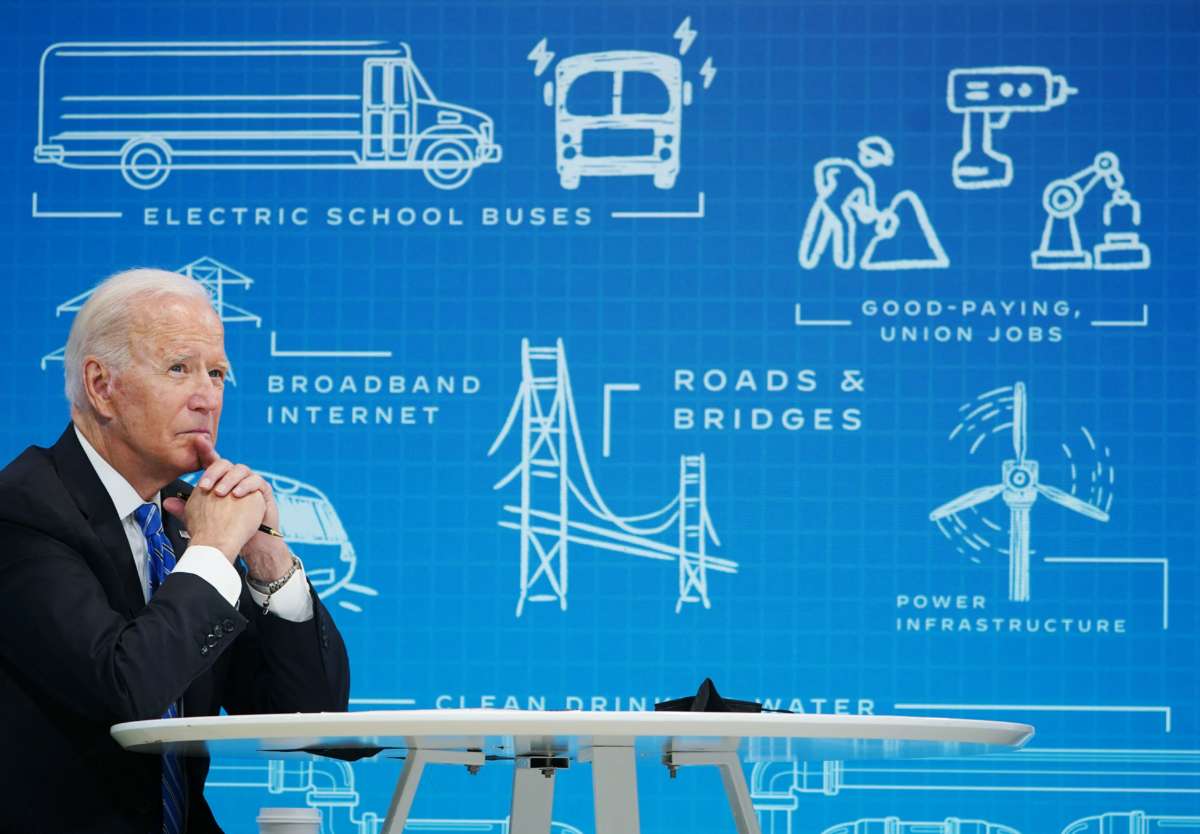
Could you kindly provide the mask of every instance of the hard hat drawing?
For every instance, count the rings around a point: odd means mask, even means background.
[[[890,143],[884,138],[880,136],[869,136],[859,141],[857,145],[858,149],[858,158],[861,165],[866,168],[872,168],[882,166],[891,166],[894,161],[894,151]]]

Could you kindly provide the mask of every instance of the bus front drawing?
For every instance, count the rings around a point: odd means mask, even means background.
[[[493,119],[483,112],[438,99],[414,62],[408,45],[377,41],[266,41],[262,42],[213,42],[57,43],[44,50],[39,71],[38,133],[34,161],[66,167],[119,170],[129,184],[144,191],[162,185],[172,170],[420,169],[433,187],[458,189],[482,164],[500,162],[502,150],[495,140]]]
[[[545,105],[555,108],[556,164],[562,189],[578,189],[582,176],[652,176],[655,187],[668,190],[674,186],[680,165],[680,145],[683,107],[692,103],[692,82],[682,80],[681,62],[673,56],[645,51],[616,51],[575,55],[564,59],[556,66],[554,82],[546,82],[543,91]]]

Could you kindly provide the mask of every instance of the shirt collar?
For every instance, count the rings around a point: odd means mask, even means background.
[[[122,520],[130,516],[139,506],[146,503],[124,477],[106,460],[93,447],[77,426],[73,426],[77,437],[84,451],[109,495],[118,515]],[[160,503],[160,494],[155,494],[153,501],[157,507]]]

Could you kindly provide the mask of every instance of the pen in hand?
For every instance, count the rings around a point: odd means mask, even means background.
[[[187,484],[183,484],[175,492],[172,497],[178,498],[186,502],[195,488]],[[282,539],[284,536],[279,530],[261,523],[258,527],[259,531],[268,535]]]

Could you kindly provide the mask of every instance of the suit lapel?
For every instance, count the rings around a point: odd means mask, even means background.
[[[111,572],[108,577],[98,574],[109,593],[111,602],[131,618],[146,604],[126,533],[109,495],[79,442],[73,425],[69,425],[52,449],[57,468],[66,489],[76,503],[103,547],[103,561]]]

